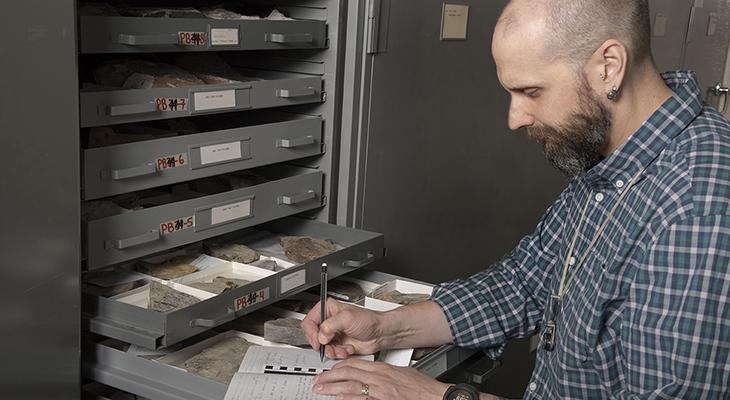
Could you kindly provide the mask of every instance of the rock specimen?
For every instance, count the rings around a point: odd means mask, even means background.
[[[91,283],[84,282],[82,286],[84,292],[93,295],[103,297],[112,297],[145,285],[148,281],[141,279],[137,281],[108,286],[102,286]]]
[[[204,248],[205,253],[211,256],[228,261],[230,261],[247,264],[255,261],[259,259],[259,254],[254,250],[244,245],[238,244],[227,244],[205,243]]]
[[[411,359],[415,361],[417,361],[423,358],[431,353],[437,349],[432,347],[427,347],[425,348],[415,348],[412,355]]]
[[[301,321],[294,318],[284,318],[265,322],[264,327],[264,339],[271,342],[288,344],[295,346],[303,346],[309,344],[305,335],[301,327]]]
[[[240,365],[249,347],[254,345],[248,342],[244,339],[239,337],[229,337],[205,349],[199,353],[180,364],[178,366],[191,373],[211,379],[222,383],[229,384]]]
[[[150,282],[149,309],[151,310],[163,312],[169,312],[189,306],[200,302],[199,298],[178,291],[158,282],[154,281]]]
[[[364,299],[366,293],[360,286],[352,282],[341,280],[331,280],[327,285],[328,295],[340,300],[355,303]]]
[[[280,239],[280,243],[283,248],[287,258],[298,263],[306,263],[321,257],[332,253],[337,250],[335,246],[332,242],[307,236],[285,236]]]
[[[142,89],[176,87],[184,87],[198,85],[203,85],[206,83],[193,74],[182,69],[168,64],[137,59],[128,59],[126,60],[118,60],[105,63],[94,71],[94,79],[99,85],[115,87],[127,89]]]
[[[212,19],[233,20],[257,20],[262,19],[258,16],[249,16],[240,14],[223,8],[218,7],[216,8],[201,9],[201,12],[207,17]]]
[[[162,18],[203,18],[205,17],[201,12],[194,8],[190,7],[173,7],[167,8],[145,7],[119,7],[118,12],[124,16]]]
[[[402,293],[396,290],[379,293],[373,293],[373,297],[381,300],[399,304],[403,305],[407,305],[416,303],[426,301],[430,299],[430,295],[419,293]]]
[[[311,301],[300,299],[285,299],[277,302],[275,306],[283,309],[304,314],[306,314],[313,308],[317,301]]]
[[[213,53],[187,53],[175,57],[175,65],[187,71],[191,72],[207,84],[225,84],[255,80],[259,80],[255,78],[244,76],[232,68],[220,55]]]
[[[264,269],[272,271],[280,271],[285,269],[285,268],[278,266],[278,265],[275,260],[268,259],[265,259],[254,262],[251,265]]]
[[[214,280],[210,282],[196,282],[187,285],[193,287],[212,293],[220,294],[244,285],[245,285],[251,282],[240,279],[228,278],[219,276],[219,277],[214,278]]]
[[[167,280],[184,276],[198,271],[198,268],[191,264],[198,256],[180,255],[182,256],[176,256],[161,263],[155,264],[147,262],[139,262],[135,267],[135,271],[156,277],[160,279]]]
[[[220,331],[233,330],[244,332],[261,337],[264,337],[264,326],[265,322],[278,318],[277,317],[259,310],[236,319],[235,320],[215,328]]]

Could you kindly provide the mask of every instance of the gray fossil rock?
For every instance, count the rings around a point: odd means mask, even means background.
[[[102,286],[91,283],[83,282],[83,291],[96,296],[105,297],[112,297],[129,291],[145,285],[147,283],[145,279],[141,279],[136,281],[109,286]]]
[[[264,338],[268,341],[287,344],[295,346],[300,346],[309,345],[304,332],[301,327],[301,321],[294,318],[283,318],[265,322],[264,327]]]
[[[268,321],[278,318],[274,316],[259,310],[236,319],[235,320],[220,326],[215,329],[220,331],[235,330],[262,337],[264,336],[264,325],[266,321]]]
[[[334,252],[337,250],[334,244],[329,241],[307,236],[285,236],[280,239],[280,243],[283,248],[287,258],[298,263],[306,263]]]
[[[239,337],[228,337],[188,359],[178,366],[191,373],[211,379],[222,383],[229,384],[240,365],[249,347],[254,345]]]
[[[277,264],[275,260],[267,259],[263,259],[265,260],[260,260],[253,263],[251,265],[264,269],[272,271],[280,271],[285,269]]]
[[[425,348],[415,348],[412,355],[411,359],[415,361],[419,360],[436,350],[436,348],[431,347],[427,347]]]
[[[198,268],[189,263],[193,262],[198,256],[180,255],[182,256],[176,256],[163,262],[155,264],[143,261],[138,263],[134,267],[136,271],[165,280],[173,279],[187,275],[198,271]]]
[[[366,295],[365,291],[358,285],[352,282],[341,280],[330,280],[327,284],[328,295],[339,300],[355,303],[362,300]]]
[[[373,296],[374,298],[389,302],[403,305],[407,305],[416,303],[426,301],[430,299],[430,295],[419,293],[402,293],[396,290],[379,293],[374,293]]]
[[[150,294],[149,309],[162,312],[168,312],[183,308],[197,303],[200,301],[198,298],[173,289],[163,284],[153,281],[150,284]]]
[[[277,302],[274,306],[290,311],[306,314],[313,308],[317,301],[313,301],[301,299],[285,299]]]
[[[196,282],[187,285],[193,287],[216,294],[220,294],[234,289],[238,287],[244,286],[251,282],[246,280],[222,277],[218,276],[212,282]]]
[[[213,257],[219,258],[224,260],[247,264],[259,260],[259,254],[254,250],[244,245],[238,244],[227,244],[205,243],[204,246],[205,253]]]

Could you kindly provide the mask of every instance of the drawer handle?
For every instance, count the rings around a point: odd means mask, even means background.
[[[265,41],[267,42],[283,44],[296,43],[313,43],[313,38],[312,34],[289,34],[273,33],[269,33],[265,35]]]
[[[179,36],[176,34],[143,35],[125,34],[118,34],[112,41],[118,44],[122,44],[132,46],[157,45],[172,45],[179,44]]]
[[[276,96],[280,98],[293,98],[313,96],[317,93],[315,88],[311,87],[306,88],[296,89],[278,89],[276,92]]]
[[[192,327],[197,327],[212,328],[227,322],[233,321],[236,317],[235,311],[228,306],[226,314],[222,316],[217,318],[209,319],[200,318],[192,319],[189,324]]]
[[[140,114],[151,113],[158,111],[157,106],[153,103],[146,103],[142,104],[118,105],[108,107],[108,116],[120,116]]]
[[[153,230],[149,232],[141,235],[122,239],[118,239],[108,240],[105,243],[105,249],[111,249],[111,248],[120,250],[156,241],[161,238],[159,230]]]
[[[356,261],[352,260],[348,260],[343,262],[343,266],[345,267],[354,268],[359,268],[372,263],[376,258],[374,254],[370,253],[368,253],[366,257],[364,259]]]
[[[292,148],[306,146],[314,144],[315,140],[314,136],[307,136],[303,137],[289,139],[278,139],[276,142],[276,147],[281,148]]]
[[[110,176],[112,180],[121,180],[130,178],[135,177],[153,174],[159,171],[158,166],[154,163],[149,163],[144,165],[124,169],[112,170],[110,172]]]
[[[311,200],[316,198],[316,193],[312,190],[307,191],[307,192],[295,195],[285,195],[279,196],[277,201],[279,205],[283,204],[288,205],[295,205],[306,201]]]

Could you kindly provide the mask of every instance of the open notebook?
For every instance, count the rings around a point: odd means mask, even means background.
[[[257,346],[249,348],[238,371],[234,376],[229,386],[224,400],[327,400],[333,397],[314,395],[311,390],[313,377],[337,365],[340,360],[327,360],[320,362],[319,353],[309,349]],[[366,360],[373,360],[372,356],[360,357]]]

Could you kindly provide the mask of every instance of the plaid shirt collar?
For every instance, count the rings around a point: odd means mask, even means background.
[[[647,166],[659,155],[661,151],[697,117],[701,111],[702,105],[701,93],[694,72],[688,71],[665,72],[662,77],[675,94],[650,116],[629,139],[610,155],[583,175],[586,182],[590,187],[611,186],[618,181],[628,182],[634,175]]]

